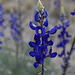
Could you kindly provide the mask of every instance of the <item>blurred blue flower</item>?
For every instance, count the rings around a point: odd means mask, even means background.
[[[3,16],[4,16],[4,13],[2,5],[0,3],[0,27],[3,27],[3,24],[5,20]]]
[[[14,13],[12,13],[11,12],[10,17],[9,23],[11,24],[10,29],[11,27],[11,35],[12,37],[15,41],[19,41],[20,37],[19,34],[20,36],[20,31],[18,23],[17,24],[18,16]]]
[[[61,54],[58,54],[59,57],[63,57],[61,56],[65,55],[65,50],[62,50]]]
[[[62,21],[66,19],[66,14],[64,12],[64,15],[63,13],[59,19],[61,21]]]
[[[5,28],[6,27],[2,24],[5,22],[4,15],[4,11],[1,3],[0,5],[0,29],[1,27],[0,33],[0,37],[4,37],[4,35],[3,31]],[[4,43],[3,42],[0,38],[0,44]],[[0,47],[0,51],[2,48],[3,47]]]
[[[64,13],[64,9],[62,9],[62,13],[60,17],[60,20],[61,24],[58,24],[60,25],[56,28],[60,30],[61,30],[59,34],[58,35],[59,40],[60,40],[56,46],[56,47],[61,48],[62,48],[62,50],[60,54],[58,54],[59,57],[63,59],[64,64],[65,64],[70,60],[69,53],[70,52],[66,52],[66,48],[65,50],[67,44],[69,43],[69,38],[71,38],[71,34],[70,36],[67,30],[67,29],[70,25],[70,20],[68,18],[66,21],[66,14]],[[62,68],[66,67],[64,66],[66,65],[61,65]]]

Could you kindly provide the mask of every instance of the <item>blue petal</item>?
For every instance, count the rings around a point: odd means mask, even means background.
[[[43,59],[40,55],[36,55],[35,58],[37,62],[37,59],[40,61],[37,63],[42,64],[43,64]]]
[[[44,17],[45,19],[48,15],[46,10],[44,10]]]
[[[59,33],[58,38],[63,38],[62,35],[61,36]]]
[[[45,50],[45,54],[47,54],[48,50],[46,45],[43,45],[42,48],[43,49]]]
[[[74,17],[75,13],[75,12],[71,12],[71,16],[72,14]]]
[[[62,54],[59,54],[58,57],[62,57]]]
[[[35,68],[36,68],[40,65],[36,62],[33,64]]]
[[[37,26],[35,30],[36,34],[40,34],[40,36],[43,35],[45,35],[46,31],[45,32],[45,27],[42,28],[41,26]],[[41,30],[41,34],[39,33],[38,32],[39,28]]]
[[[64,69],[64,65],[61,65],[61,68]]]
[[[57,26],[57,29],[61,29],[62,27],[63,26],[59,24],[59,26]]]
[[[60,42],[60,43],[55,46],[59,48],[64,46],[63,43]]]
[[[53,27],[49,32],[49,34],[55,34],[57,30],[57,25]]]
[[[70,40],[66,39],[64,40],[64,44],[66,44],[70,42],[68,41]]]
[[[30,21],[29,25],[31,29],[35,30],[36,26],[37,25],[35,25]]]
[[[34,57],[35,56],[35,52],[33,51],[31,51],[29,52],[30,56]]]
[[[47,45],[48,44],[49,45],[53,45],[53,41],[52,40],[48,41]]]
[[[54,52],[49,55],[52,59],[53,58],[56,57],[57,53],[58,52]]]
[[[72,36],[70,35],[66,35],[66,37],[70,38]]]
[[[43,54],[43,57],[46,58],[46,54]]]
[[[48,19],[47,17],[45,23],[44,21],[44,26],[47,27],[48,25]]]
[[[29,44],[30,47],[35,47],[35,43],[30,41]]]
[[[42,27],[41,26],[37,26],[35,30],[36,34],[41,34],[39,33],[38,32],[39,28],[41,31]]]
[[[59,57],[61,57],[65,54],[65,50],[64,50],[60,53],[62,54],[58,54]]]
[[[48,50],[46,45],[41,45],[43,46],[39,46],[38,53],[39,55],[46,54],[47,54]]]
[[[34,38],[36,42],[34,43],[37,45],[39,45],[41,41],[40,39],[40,35],[39,34],[37,35],[35,34]]]
[[[39,63],[39,64],[43,64],[43,58],[41,56]]]
[[[69,27],[69,24],[70,20],[69,19],[65,22],[64,26],[66,27]]]
[[[47,39],[49,36],[49,34],[46,34],[43,38],[43,43],[46,44],[47,43]]]
[[[41,21],[39,19],[39,14],[36,12],[34,16],[34,20],[37,22]]]
[[[14,28],[14,30],[19,36],[20,34],[20,30],[19,32],[18,28]]]
[[[66,37],[69,38],[72,36],[67,33],[69,32],[66,32]]]
[[[42,36],[45,35],[46,31],[45,32],[45,27],[43,27],[42,30],[42,35],[41,33]]]

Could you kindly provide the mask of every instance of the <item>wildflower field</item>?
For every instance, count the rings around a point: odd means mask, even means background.
[[[0,75],[75,75],[75,0],[0,0]]]

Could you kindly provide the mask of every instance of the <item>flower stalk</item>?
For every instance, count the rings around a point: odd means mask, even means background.
[[[69,53],[68,58],[71,57],[73,50],[73,49],[75,42],[75,37],[74,37],[71,48]],[[66,73],[69,63],[67,60],[63,70],[63,74],[61,75],[66,75]]]
[[[65,30],[69,27],[70,23],[69,25],[69,20],[67,19],[66,21],[66,15],[63,7],[61,7],[61,13],[60,20],[61,24],[58,24],[60,25],[56,28],[61,29],[61,31],[59,35],[58,34],[58,39],[59,37],[60,41],[57,45],[58,48],[62,48],[62,52],[59,54],[57,55],[63,59],[64,65],[61,65],[61,67],[63,70],[63,71],[62,75],[66,75],[67,68],[70,66],[69,63],[70,58],[72,54],[74,44],[75,40],[75,38],[74,38],[71,49],[69,50],[71,51],[67,51],[66,48],[66,44],[68,44],[70,40],[68,39],[71,38],[71,34],[70,36],[67,30]]]
[[[44,61],[46,57],[51,57],[52,58],[56,57],[57,53],[58,52],[52,52],[52,48],[53,42],[50,38],[49,35],[51,34],[55,34],[57,30],[57,25],[53,27],[53,28],[48,31],[47,32],[46,27],[48,27],[48,16],[47,12],[43,6],[40,0],[38,2],[37,8],[34,15],[34,21],[30,21],[29,25],[32,30],[35,30],[34,41],[35,42],[30,41],[29,44],[29,46],[33,48],[33,51],[30,51],[29,54],[30,56],[35,57],[35,61],[36,60],[34,64],[33,64],[36,69],[39,65],[39,64],[42,65],[42,73],[40,74],[44,75]],[[50,46],[49,54],[48,51],[48,50],[47,46]],[[39,22],[40,25],[38,25]],[[48,52],[48,56],[47,54]]]

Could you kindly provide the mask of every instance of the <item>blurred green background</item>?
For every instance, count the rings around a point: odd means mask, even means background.
[[[4,42],[4,44],[0,46],[4,47],[3,48],[0,52],[0,75],[41,75],[41,66],[40,66],[36,69],[35,67],[34,69],[33,63],[35,62],[34,58],[30,57],[29,55],[29,51],[30,51],[33,49],[29,47],[28,42],[31,40],[33,40],[34,33],[35,33],[34,31],[30,29],[29,24],[30,21],[34,19],[33,16],[34,18],[34,12],[36,8],[36,5],[38,0],[20,0],[21,2],[21,10],[17,10],[19,9],[19,4],[18,0],[0,0],[0,2],[3,6],[5,14],[4,17],[6,21],[4,24],[4,25],[8,27],[7,28],[4,33],[5,33],[5,38],[2,38],[2,39]],[[20,45],[18,49],[18,54],[16,57],[16,47],[15,43],[12,38],[10,32],[10,24],[8,23],[9,19],[9,15],[12,11],[16,12],[21,11],[23,13],[22,16],[23,17],[24,17],[23,23],[20,25],[24,28],[23,31],[22,35],[23,37],[23,49],[24,49],[22,52]],[[75,16],[73,16],[69,13],[72,11],[74,11],[75,5],[75,0],[60,0],[61,2],[61,6],[63,6],[68,19],[70,19],[70,27],[68,29],[69,32],[72,36],[70,43],[68,44],[66,48],[68,49],[66,50],[70,50],[71,45],[74,37],[75,35]],[[41,0],[44,6],[48,13],[49,23],[49,28],[54,27],[52,26],[57,25],[61,22],[59,22],[60,11],[57,10],[55,5],[54,6],[54,1],[56,0]],[[45,59],[45,75],[60,75],[62,74],[62,70],[60,66],[62,63],[63,65],[63,63],[62,59],[61,59],[57,57],[52,59],[50,58]],[[67,73],[66,75],[75,75],[75,52],[74,52],[71,57],[71,58],[70,62],[71,66],[72,67],[68,68]],[[62,49],[57,49],[55,46],[57,44],[58,40],[57,36],[59,33],[59,31],[57,31],[57,33],[51,36],[52,40],[54,40],[55,41],[53,47],[53,51],[57,51],[57,53],[60,53]]]

